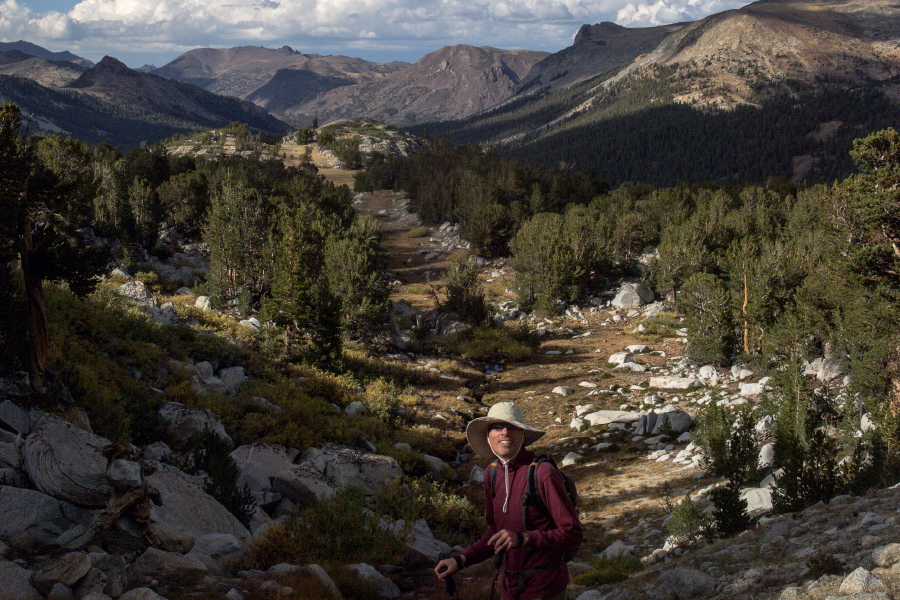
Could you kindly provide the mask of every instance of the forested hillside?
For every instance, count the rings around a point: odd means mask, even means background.
[[[660,186],[709,181],[721,184],[765,183],[767,176],[784,176],[800,184],[829,183],[852,173],[848,158],[851,140],[893,125],[898,117],[895,88],[898,18],[896,6],[882,0],[854,0],[838,3],[808,2],[804,0],[766,0],[670,27],[628,29],[605,23],[583,29],[572,46],[540,62],[510,100],[486,112],[455,123],[432,123],[418,128],[434,134],[446,133],[458,143],[479,143],[547,167],[587,165],[614,186],[633,180]]]
[[[420,129],[435,135],[445,133],[458,143],[481,143],[496,147],[496,151],[550,168],[573,165],[588,166],[613,186],[634,180],[659,186],[707,181],[721,184],[764,183],[770,177],[782,177],[804,183],[829,182],[846,177],[853,171],[849,156],[852,140],[867,132],[879,130],[895,124],[900,110],[882,91],[814,90],[802,85],[792,92],[775,92],[760,100],[760,106],[745,105],[729,110],[710,110],[672,101],[680,89],[661,73],[659,77],[629,77],[611,86],[598,96],[597,85],[608,77],[604,75],[552,94],[532,94],[517,98],[502,107],[463,122],[430,124]]]

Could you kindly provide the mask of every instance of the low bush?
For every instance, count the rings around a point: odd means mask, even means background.
[[[435,537],[453,545],[467,546],[484,533],[485,523],[483,513],[466,498],[448,491],[445,484],[432,481],[427,478],[421,479],[404,478],[384,487],[376,495],[378,508],[394,519],[402,519],[412,522],[419,519],[426,519]]]
[[[411,388],[402,388],[380,377],[367,385],[362,393],[362,402],[370,412],[388,423],[394,424],[403,420],[409,409],[419,403],[419,399]]]
[[[418,227],[411,228],[407,234],[407,238],[417,238],[424,237],[428,235],[430,230],[428,226],[418,226]]]
[[[524,360],[533,356],[539,345],[539,339],[525,328],[511,327],[506,325],[493,328],[484,326],[475,328],[444,341],[446,351],[468,360],[494,361],[505,360],[515,362]]]
[[[405,531],[396,533],[382,525],[381,516],[369,507],[363,492],[351,489],[344,489],[306,509],[298,510],[284,522],[272,526],[250,544],[245,553],[245,568],[266,569],[279,563],[304,564],[328,562],[382,564],[395,564],[401,560],[405,552]]]
[[[687,494],[679,503],[672,505],[667,499],[666,504],[670,511],[669,518],[665,525],[666,531],[673,537],[676,544],[690,544],[702,537],[710,537],[714,525],[711,517],[702,514],[698,511]]]
[[[574,579],[574,584],[591,587],[619,582],[629,578],[632,574],[642,571],[644,567],[639,558],[632,556],[622,556],[608,557],[599,555],[588,561],[596,570],[578,575]]]

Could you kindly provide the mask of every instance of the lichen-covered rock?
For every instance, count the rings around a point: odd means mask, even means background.
[[[328,444],[320,450],[314,449],[308,450],[301,465],[310,465],[325,476],[335,488],[353,487],[371,494],[378,490],[386,483],[402,475],[402,470],[395,459],[382,455],[364,452],[335,444]]]
[[[37,489],[53,497],[85,507],[104,507],[113,489],[106,477],[107,461],[101,450],[109,444],[108,440],[77,427],[53,415],[43,415],[26,439],[22,451],[23,465],[29,477]]]

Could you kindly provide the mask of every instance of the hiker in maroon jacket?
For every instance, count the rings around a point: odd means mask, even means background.
[[[528,470],[537,455],[525,447],[543,436],[545,432],[526,425],[520,408],[512,402],[501,402],[491,407],[487,416],[470,421],[466,431],[468,443],[481,456],[495,457],[496,475],[491,482],[490,468],[485,471],[485,489],[487,532],[460,555],[440,561],[435,568],[436,575],[443,580],[465,566],[479,563],[495,555],[504,555],[505,573],[501,581],[502,597],[506,600],[565,600],[569,578],[565,557],[566,550],[576,549],[582,540],[583,534],[576,510],[567,492],[558,469],[550,462],[539,462],[535,470],[537,487],[546,510],[530,502],[526,505],[528,530],[524,530],[522,499],[529,489]]]

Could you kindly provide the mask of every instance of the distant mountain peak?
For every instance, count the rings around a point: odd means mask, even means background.
[[[32,43],[22,40],[15,42],[0,42],[0,52],[13,50],[21,52],[28,55],[53,61],[65,61],[74,63],[83,66],[90,67],[94,65],[90,60],[80,57],[67,51],[59,52],[54,52]]]

